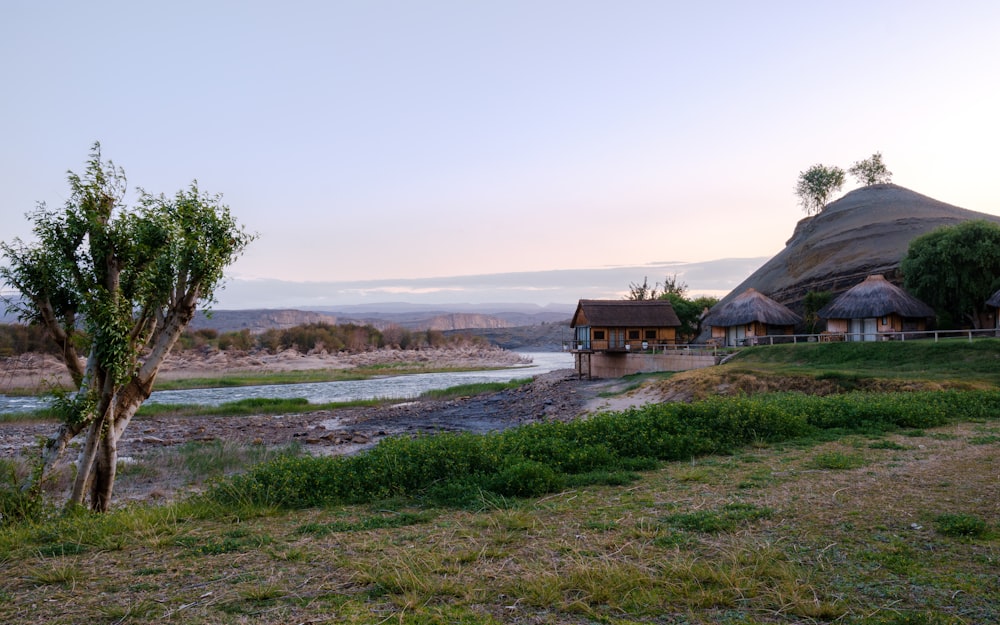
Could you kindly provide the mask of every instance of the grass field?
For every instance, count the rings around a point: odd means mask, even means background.
[[[136,505],[100,517],[80,512],[0,525],[0,623],[21,623],[589,623],[839,623],[913,625],[1000,623],[1000,410],[996,410],[998,343],[984,340],[973,347],[900,344],[802,346],[805,350],[757,348],[720,369],[756,375],[912,381],[920,386],[949,383],[960,390],[914,394],[865,392],[820,399],[789,393],[713,400],[685,408],[654,407],[582,423],[511,431],[508,439],[459,437],[399,442],[371,452],[371,460],[342,460],[328,466],[306,459],[307,470],[269,484],[261,480],[303,459],[293,448],[273,458],[240,456],[241,450],[191,448],[159,461],[202,477],[224,473],[230,462],[261,462],[242,484],[226,480],[207,495],[164,505]],[[278,494],[347,469],[332,490],[347,484],[358,504],[289,505]],[[377,495],[356,495],[379,480],[402,480],[412,486]],[[503,454],[464,472],[454,468],[497,449]],[[681,441],[691,453],[674,461],[666,457]],[[536,485],[533,496],[513,495],[526,484]]]

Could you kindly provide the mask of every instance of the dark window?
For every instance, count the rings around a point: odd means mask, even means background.
[[[628,333],[628,338],[631,340],[638,340],[640,337],[640,331],[638,330],[629,330]]]
[[[651,339],[655,339],[657,338],[657,334],[656,330],[645,330],[645,337],[647,340]]]
[[[605,338],[605,331],[603,330],[596,330],[593,332],[593,336],[594,340],[604,340]]]

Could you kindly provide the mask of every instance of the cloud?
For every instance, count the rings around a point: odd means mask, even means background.
[[[401,302],[430,305],[463,304],[525,304],[571,308],[582,298],[619,299],[627,295],[629,284],[647,281],[658,284],[670,275],[687,284],[691,294],[723,296],[766,261],[766,257],[725,259],[695,263],[668,262],[584,269],[550,270],[395,280],[305,282],[284,280],[231,278],[218,294],[217,309],[280,308],[335,308],[339,306],[369,305],[384,302]]]

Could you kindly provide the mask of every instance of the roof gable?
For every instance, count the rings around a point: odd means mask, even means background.
[[[580,300],[571,322],[571,327],[586,326],[615,327],[679,327],[681,324],[669,300]]]
[[[996,307],[1000,308],[1000,290],[998,290],[987,300],[986,304],[989,306]]]

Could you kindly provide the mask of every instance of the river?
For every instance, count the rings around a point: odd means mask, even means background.
[[[503,382],[518,378],[531,377],[554,370],[573,367],[572,355],[565,352],[522,352],[525,356],[532,359],[532,364],[507,369],[480,371],[433,373],[391,376],[349,381],[197,389],[153,392],[146,403],[215,405],[250,398],[305,398],[311,403],[341,402],[372,399],[412,399],[427,391],[447,388],[458,385],[489,382]],[[0,415],[34,410],[45,405],[47,398],[33,397],[11,397],[0,395]]]

